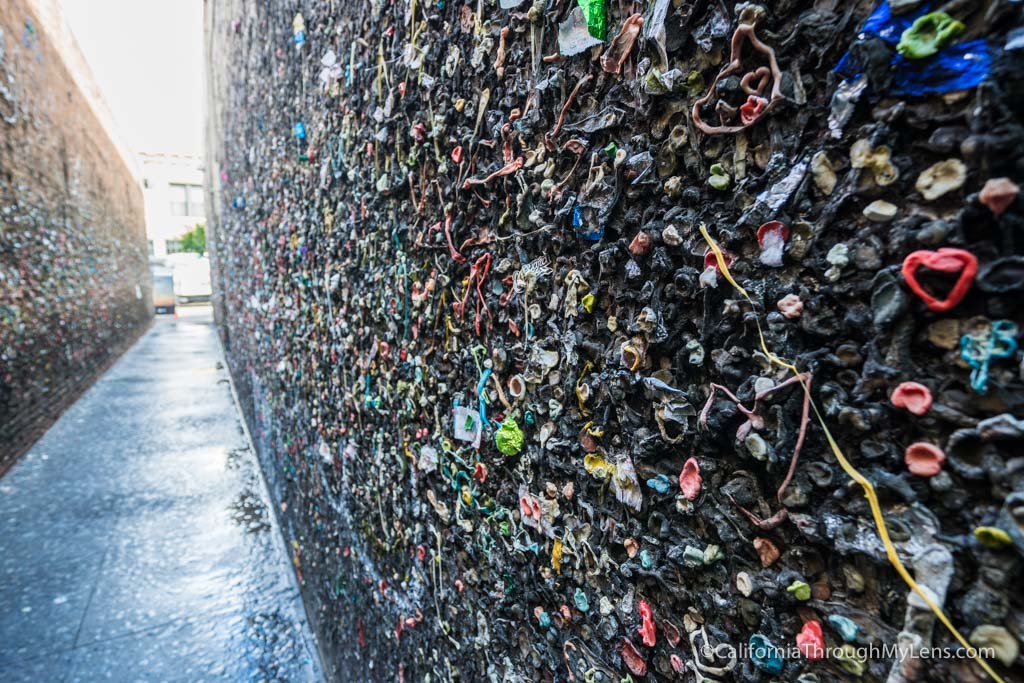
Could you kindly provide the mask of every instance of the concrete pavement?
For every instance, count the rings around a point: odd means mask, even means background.
[[[322,681],[320,664],[284,546],[267,504],[255,461],[242,430],[208,307],[182,309],[181,319],[159,317],[153,328],[80,398],[0,481],[0,680],[41,682],[148,681]]]

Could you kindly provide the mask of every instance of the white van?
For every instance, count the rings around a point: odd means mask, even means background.
[[[209,301],[212,294],[209,259],[192,253],[180,253],[169,255],[166,259],[167,264],[173,269],[174,292],[178,303],[183,304],[196,301]]]

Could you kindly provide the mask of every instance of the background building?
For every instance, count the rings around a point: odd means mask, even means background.
[[[138,156],[142,171],[149,255],[151,259],[162,259],[183,250],[182,237],[198,225],[205,224],[205,213],[203,187],[204,174],[203,159],[198,156],[141,152]]]

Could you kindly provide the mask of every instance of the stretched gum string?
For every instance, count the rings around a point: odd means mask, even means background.
[[[832,451],[845,472],[862,487],[868,500],[877,531],[885,548],[888,560],[907,585],[920,597],[940,621],[967,651],[969,656],[974,659],[996,683],[1006,683],[986,661],[977,656],[977,651],[955,627],[939,606],[921,589],[899,558],[890,538],[873,485],[845,457],[828,428],[818,407],[811,396],[809,388],[802,378],[798,369],[769,350],[765,341],[759,318],[755,316],[761,349],[771,362],[788,370],[796,376],[807,397]],[[732,277],[719,246],[710,236],[705,225],[701,224],[698,229],[716,257],[719,269],[725,278],[756,310],[757,306],[747,292]]]

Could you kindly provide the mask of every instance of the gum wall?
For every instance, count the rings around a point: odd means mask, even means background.
[[[81,83],[91,84],[91,76],[65,25],[54,23],[49,0],[4,0],[0,13],[0,474],[8,467],[144,328],[151,318],[150,279],[147,260],[142,192],[138,181],[109,135],[109,124],[97,115]]]
[[[1019,342],[1024,284],[1024,235],[1018,194],[1024,138],[1024,24],[1018,2],[857,2],[785,0],[761,5],[713,0],[381,0],[342,2],[224,0],[207,4],[216,310],[233,376],[274,495],[328,668],[339,680],[592,681],[926,681],[1023,680],[1021,562],[1024,551],[1024,388]]]

